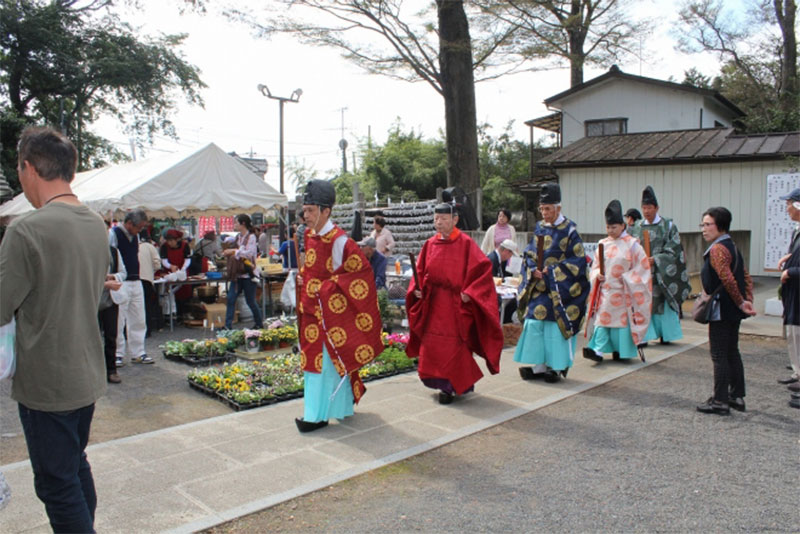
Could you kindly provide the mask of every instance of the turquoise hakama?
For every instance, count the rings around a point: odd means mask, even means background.
[[[342,379],[337,372],[325,346],[323,352],[322,373],[314,373],[304,372],[304,410],[303,421],[310,423],[314,423],[322,421],[326,421],[330,418],[343,419],[354,414],[354,399],[348,375],[344,377],[344,383],[340,385]],[[330,400],[335,391],[335,396]]]
[[[513,360],[518,363],[532,365],[538,365],[545,364],[554,371],[564,371],[573,365],[576,342],[575,336],[565,339],[556,321],[544,321],[533,319],[525,319],[523,330],[518,341]]]

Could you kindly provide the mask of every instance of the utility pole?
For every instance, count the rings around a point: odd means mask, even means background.
[[[339,147],[342,151],[342,174],[347,173],[347,163],[346,150],[348,146],[348,142],[345,138],[344,117],[345,111],[349,109],[347,107],[343,107],[338,110],[341,112],[341,137],[339,143]]]
[[[260,83],[257,87],[258,91],[268,98],[278,100],[279,104],[279,156],[280,178],[280,193],[284,194],[284,137],[283,133],[284,115],[283,107],[285,102],[298,103],[300,96],[304,93],[299,88],[293,91],[290,97],[279,97],[271,94],[267,86]]]

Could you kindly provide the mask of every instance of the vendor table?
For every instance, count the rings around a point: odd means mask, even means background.
[[[270,310],[273,310],[272,283],[282,281],[286,279],[288,272],[284,270],[283,272],[269,273],[270,274],[262,273],[260,277],[256,279],[262,289],[261,302],[262,317],[267,318],[267,299],[268,301]],[[159,285],[163,285],[169,295],[173,295],[180,288],[187,285],[193,286],[213,283],[218,285],[222,283],[225,284],[229,281],[227,278],[211,279],[201,278],[188,278],[183,281],[177,281],[169,282],[162,278],[154,280],[154,284]],[[172,299],[170,298],[168,303],[170,322],[170,332],[174,329],[173,320]]]
[[[506,308],[510,302],[517,299],[518,291],[518,287],[516,286],[503,284],[495,286],[496,292],[501,299],[501,303],[499,311],[499,317],[501,324],[503,320]]]

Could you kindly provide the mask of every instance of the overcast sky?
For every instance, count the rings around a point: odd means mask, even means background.
[[[341,166],[341,153],[338,148],[344,115],[344,136],[352,149],[371,132],[374,142],[383,143],[389,128],[398,118],[406,128],[412,127],[426,138],[436,138],[445,125],[442,98],[426,83],[409,83],[367,74],[341,58],[337,51],[300,45],[288,37],[266,40],[254,38],[248,28],[214,15],[178,14],[174,4],[158,0],[143,0],[144,11],[126,13],[125,19],[149,33],[189,33],[182,50],[186,59],[200,68],[202,78],[209,87],[202,93],[206,109],[182,104],[173,119],[180,137],[179,143],[161,137],[145,157],[215,143],[225,150],[267,159],[270,166],[266,181],[278,189],[278,103],[261,95],[256,88],[261,83],[268,85],[273,94],[287,97],[297,88],[303,89],[299,103],[285,104],[285,157],[313,166],[322,175]],[[513,137],[525,141],[529,140],[529,130],[522,122],[548,113],[542,102],[545,98],[569,88],[569,70],[565,68],[551,71],[519,74],[476,85],[478,122],[493,125],[492,135],[498,135],[509,121],[514,120]],[[619,65],[624,72],[662,79],[682,80],[684,71],[693,66],[708,75],[717,74],[719,63],[716,58],[705,55],[687,56],[674,51],[674,38],[670,33],[677,2],[670,0],[641,0],[637,5],[638,12],[657,17],[660,26],[641,44],[647,59],[641,63],[637,58]],[[102,121],[101,132],[128,153],[128,140],[114,122]],[[583,79],[588,80],[603,73],[606,69],[586,69]],[[352,169],[352,155],[348,153],[348,168]],[[286,191],[293,191],[287,176]]]

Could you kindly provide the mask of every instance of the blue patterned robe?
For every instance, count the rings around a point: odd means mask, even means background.
[[[537,223],[533,237],[523,253],[523,279],[520,285],[523,289],[519,301],[518,313],[521,321],[525,318],[556,322],[564,338],[568,339],[578,333],[583,323],[590,286],[587,274],[587,264],[583,244],[574,222],[565,217],[560,224],[553,226]],[[544,267],[549,268],[541,281],[532,277],[532,271],[536,268],[537,254],[537,238],[540,234],[544,236]]]

